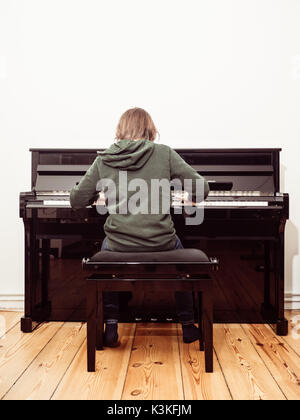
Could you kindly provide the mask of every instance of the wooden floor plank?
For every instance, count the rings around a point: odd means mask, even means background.
[[[234,400],[281,400],[286,399],[276,383],[240,325],[225,324],[223,325],[216,325],[214,329],[214,340],[216,353],[226,380]]]
[[[285,315],[289,322],[289,334],[287,337],[283,337],[283,340],[288,343],[291,348],[300,356],[300,311],[287,311],[286,310]]]
[[[184,400],[179,352],[178,349],[178,334],[176,324],[138,324],[127,374],[122,400]]]
[[[18,323],[20,322],[20,317],[21,319],[22,313],[21,312],[7,311],[0,311],[0,338]]]
[[[205,372],[205,367],[204,352],[199,352],[199,342],[188,344],[183,343],[181,335],[179,337],[179,346],[182,369],[182,375],[185,399],[190,400],[230,400],[232,399],[218,361],[214,353],[214,372],[209,374]]]
[[[39,326],[30,334],[25,334],[20,331],[19,325],[17,325],[7,333],[4,339],[0,341],[0,399],[4,397],[5,395],[26,369],[57,332],[62,327],[62,323],[47,323]]]
[[[124,384],[134,336],[135,324],[120,324],[119,331],[121,346],[116,348],[107,348],[103,351],[98,351],[96,361],[96,373],[87,373],[87,362],[86,341],[85,341],[53,396],[52,399],[57,400],[120,400]]]
[[[86,372],[86,326],[79,323],[52,323],[40,325],[32,334],[24,334],[20,331],[19,320],[23,313],[2,311],[0,315],[4,317],[6,334],[0,340],[0,398],[13,400],[38,399],[88,399],[130,400],[155,399],[170,400],[193,399],[205,400],[238,399],[300,399],[300,324],[296,316],[300,316],[300,311],[287,311],[286,316],[290,323],[289,336],[279,338],[268,325],[214,325],[215,354],[214,359],[214,374],[205,374],[204,354],[198,350],[198,343],[187,345],[182,342],[181,329],[179,325],[167,324],[139,324],[135,333],[135,324],[120,324],[121,347],[97,353],[97,371],[94,375]]]
[[[6,400],[49,400],[55,391],[57,387],[85,339],[86,335],[86,329],[82,323],[66,323],[57,333],[51,341],[38,356],[27,370],[21,377],[4,398]]]
[[[300,358],[281,337],[275,335],[274,331],[268,325],[247,325],[244,327],[250,339],[268,368],[271,371],[274,378],[286,396],[290,400],[300,400]]]

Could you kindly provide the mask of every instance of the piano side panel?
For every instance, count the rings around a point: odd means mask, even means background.
[[[280,190],[280,152],[277,150],[276,150],[272,152],[273,156],[274,177],[275,192],[279,192]]]
[[[33,189],[34,188],[36,184],[37,174],[37,167],[39,163],[40,154],[36,151],[34,151],[33,153],[32,151],[31,166],[31,189]]]

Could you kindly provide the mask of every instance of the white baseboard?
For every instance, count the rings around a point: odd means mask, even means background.
[[[0,297],[0,310],[16,310],[20,311],[24,310],[24,295],[17,294],[15,295],[5,295],[1,294]]]
[[[300,310],[300,294],[285,293],[285,309],[290,310]]]
[[[19,294],[15,295],[0,295],[0,310],[6,309],[15,310],[20,310],[20,311],[24,309],[24,295],[20,295]],[[285,293],[285,309],[290,310],[300,310],[300,294]]]

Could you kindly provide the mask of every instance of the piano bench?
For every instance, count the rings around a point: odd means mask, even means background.
[[[83,269],[91,273],[87,279],[87,356],[88,360],[87,367],[89,372],[95,372],[96,349],[103,350],[104,317],[103,312],[103,291],[110,291],[119,292],[126,291],[158,292],[165,291],[172,293],[176,291],[185,292],[192,292],[198,301],[198,321],[200,332],[200,350],[205,350],[205,360],[206,372],[213,372],[213,281],[210,275],[210,271],[218,269],[218,260],[214,258],[209,258],[202,251],[195,249],[181,249],[163,252],[137,253],[103,251],[99,252],[91,258],[83,260]]]

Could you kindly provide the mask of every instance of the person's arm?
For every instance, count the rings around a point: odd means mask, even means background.
[[[170,163],[171,179],[175,179],[177,178],[181,180],[183,187],[184,185],[184,180],[192,180],[192,197],[188,197],[194,202],[196,198],[196,181],[200,179],[203,183],[203,187],[204,199],[208,196],[209,190],[209,185],[205,178],[200,175],[189,165],[183,160],[177,152],[170,148]]]
[[[80,209],[92,204],[96,200],[98,193],[96,188],[99,180],[100,180],[100,175],[97,160],[97,158],[81,180],[78,185],[77,185],[71,190],[70,197],[70,203],[73,209]]]

